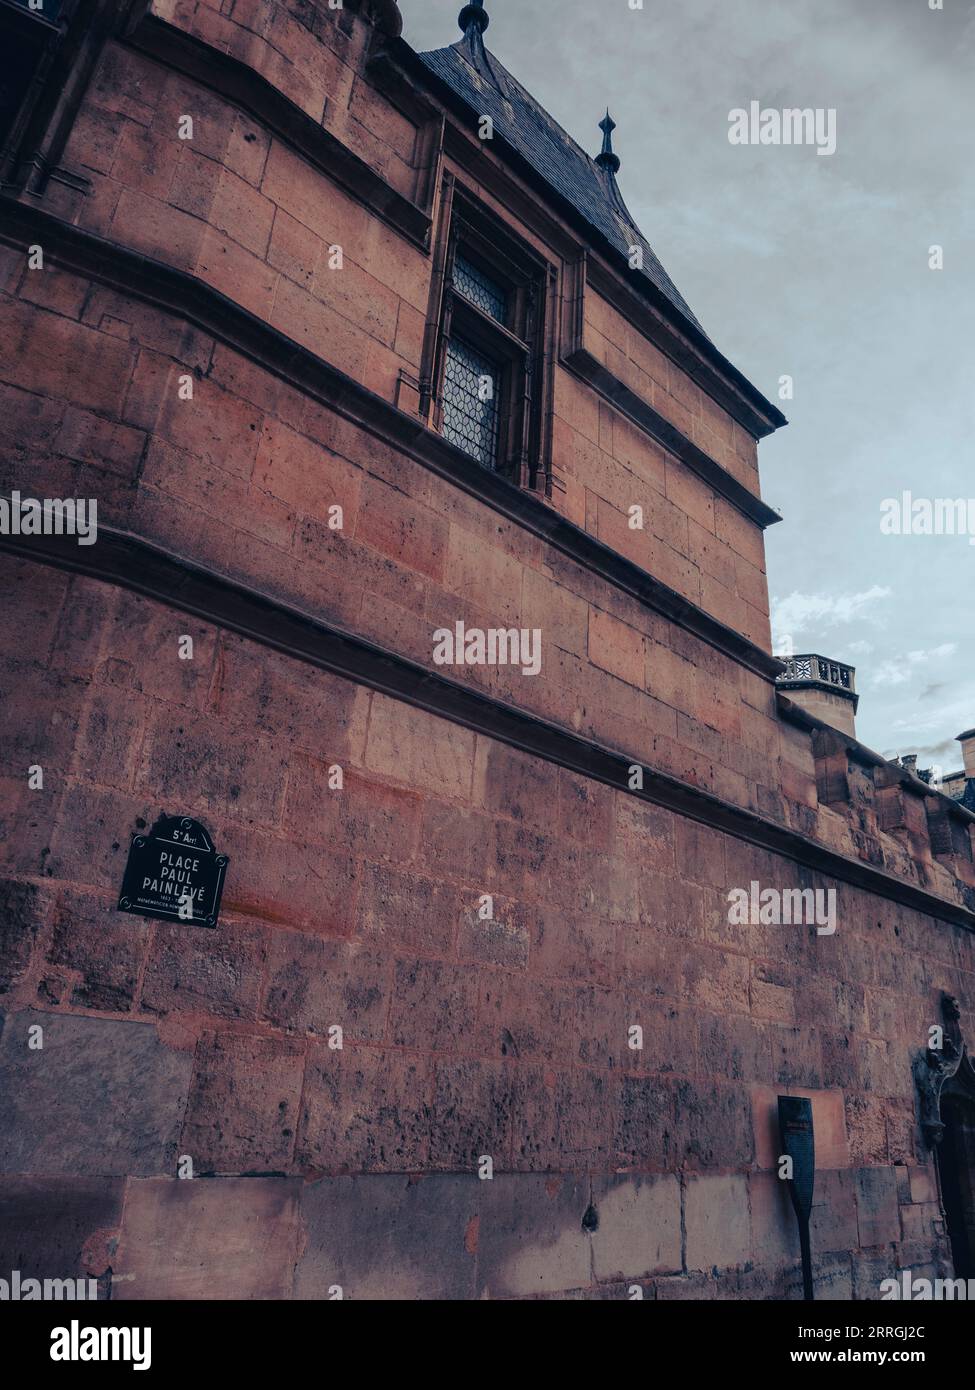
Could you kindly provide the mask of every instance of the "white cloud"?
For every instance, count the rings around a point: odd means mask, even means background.
[[[892,592],[891,588],[875,585],[869,589],[858,593],[833,595],[825,594],[802,594],[796,591],[783,599],[773,598],[772,613],[772,626],[776,634],[790,634],[794,639],[803,632],[837,624],[847,624],[861,617],[871,605],[890,596]]]
[[[905,684],[919,674],[930,676],[934,663],[952,657],[957,651],[957,644],[949,641],[929,650],[915,650],[907,653],[901,658],[883,662],[868,676],[868,683],[877,686],[893,686]]]

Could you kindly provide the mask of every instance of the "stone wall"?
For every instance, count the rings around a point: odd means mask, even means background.
[[[10,1267],[113,1277],[113,1296],[323,1296],[337,1283],[351,1296],[501,1296],[586,1291],[621,1297],[635,1281],[651,1296],[791,1296],[797,1281],[795,1224],[775,1168],[774,1107],[778,1092],[812,1096],[819,1158],[812,1238],[823,1295],[872,1297],[885,1274],[946,1258],[933,1172],[916,1126],[911,1065],[945,989],[975,1008],[973,936],[839,883],[836,931],[728,924],[729,887],[799,882],[797,867],[737,840],[110,586],[6,558],[6,762],[44,766],[44,790],[24,792],[3,826],[3,1034],[0,1040],[0,1189]],[[116,901],[130,839],[164,808],[201,817],[231,860],[219,927],[213,932],[119,914]],[[195,638],[191,662],[176,654],[183,633]],[[478,917],[483,894],[493,895],[493,921]],[[27,1047],[34,1024],[43,1026],[43,1049]],[[477,1177],[483,1155],[493,1159],[494,1179]],[[643,1028],[643,1050],[628,1046],[632,1025]],[[343,1049],[328,1046],[333,1024],[343,1028]],[[343,789],[328,789],[334,766],[343,767]],[[197,1177],[175,1176],[186,1155]]]
[[[497,207],[503,159],[485,150],[475,173],[439,139],[442,108],[369,65],[377,35],[395,34],[395,5],[182,4],[135,7],[100,48],[44,190],[6,199],[0,225],[1,409],[8,439],[0,487],[39,497],[96,497],[101,536],[92,550],[4,538],[0,650],[4,717],[0,827],[0,1272],[97,1276],[104,1297],[154,1297],[513,1297],[796,1297],[796,1227],[776,1172],[775,1096],[811,1096],[819,1151],[813,1243],[820,1296],[869,1298],[898,1266],[942,1271],[947,1254],[932,1166],[917,1124],[911,1067],[946,992],[974,1011],[972,820],[932,791],[775,699],[754,436],[732,412],[734,385],[683,365],[588,283],[577,345],[683,439],[672,451],[596,392],[559,352],[552,383],[553,491],[522,495],[462,459],[415,415],[441,173],[452,172]],[[230,861],[219,926],[213,932],[119,913],[118,896],[130,839],[166,811],[200,818]],[[455,623],[540,629],[541,674],[480,666],[433,670],[432,631]],[[836,890],[837,931],[732,924],[727,894],[751,884]],[[548,211],[562,320],[568,317],[569,231]],[[633,503],[650,519],[643,533],[624,524]],[[342,666],[353,646],[369,675]],[[512,203],[529,198],[514,172]]]

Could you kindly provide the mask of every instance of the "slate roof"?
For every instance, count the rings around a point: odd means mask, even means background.
[[[643,274],[699,332],[705,332],[629,214],[610,170],[602,169],[558,124],[485,47],[476,31],[449,47],[417,55],[427,68],[468,105],[475,116],[490,115],[495,129],[557,194],[569,201],[595,230],[603,234],[616,249],[629,258],[631,245],[643,247]]]

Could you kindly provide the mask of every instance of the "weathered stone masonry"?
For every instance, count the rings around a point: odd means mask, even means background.
[[[951,1271],[936,1172],[920,1124],[913,1069],[947,993],[975,1017],[975,875],[969,812],[776,695],[770,645],[755,442],[782,420],[715,350],[665,276],[635,284],[613,247],[540,186],[512,138],[486,149],[437,62],[424,65],[399,39],[395,4],[90,5],[71,83],[47,95],[8,169],[1,217],[3,492],[98,498],[99,541],[4,536],[0,1132],[0,1273],[97,1277],[110,1297],[396,1297],[560,1296],[797,1297],[800,1287],[795,1223],[776,1170],[775,1096],[787,1092],[813,1098],[818,1166],[812,1237],[819,1297],[870,1298],[895,1270]],[[445,203],[460,192],[487,207],[546,263],[549,320],[539,447],[549,462],[528,489],[484,469],[441,438],[424,411]],[[215,932],[120,915],[116,903],[130,837],[166,810],[200,817],[232,862]],[[431,666],[431,632],[456,622],[541,628],[543,672]],[[838,931],[729,924],[727,893],[750,883],[837,889]],[[27,269],[28,246],[45,247],[44,271]],[[28,766],[44,767],[44,790],[28,789]],[[477,917],[482,894],[494,895],[494,921]],[[646,529],[627,527],[630,506],[644,507]],[[186,1154],[198,1177],[175,1177]]]

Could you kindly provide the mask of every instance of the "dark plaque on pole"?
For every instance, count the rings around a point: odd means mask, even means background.
[[[815,1159],[813,1122],[811,1101],[807,1098],[778,1096],[778,1114],[782,1151],[792,1159],[792,1177],[789,1181],[790,1196],[798,1219],[804,1290],[804,1300],[813,1302],[814,1296],[812,1274],[809,1223],[814,1187]]]
[[[121,911],[159,919],[206,927],[216,927],[228,857],[218,854],[209,834],[198,821],[187,817],[162,815],[146,835],[137,834],[132,839],[118,906]]]

